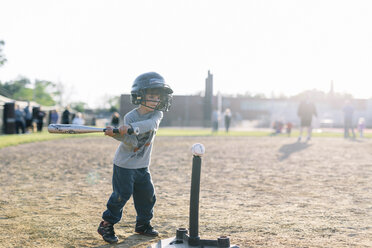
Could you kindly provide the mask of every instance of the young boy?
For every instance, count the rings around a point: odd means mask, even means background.
[[[137,215],[136,220],[135,232],[149,236],[157,236],[158,232],[151,226],[150,222],[153,216],[153,208],[156,200],[154,188],[151,178],[149,168],[153,143],[156,132],[163,116],[163,111],[168,111],[171,104],[173,90],[165,83],[163,77],[157,73],[152,72],[142,74],[136,78],[133,84],[131,92],[131,99],[132,103],[140,106],[125,115],[124,120],[124,125],[119,127],[119,133],[115,134],[112,127],[107,127],[105,134],[112,137],[121,142],[117,150],[113,161],[114,163],[112,183],[113,187],[113,191],[107,203],[107,209],[103,213],[101,222],[98,228],[98,232],[106,242],[113,243],[119,242],[114,230],[113,225],[119,222],[122,216],[123,207],[132,195]]]

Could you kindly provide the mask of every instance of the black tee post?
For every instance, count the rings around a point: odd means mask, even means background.
[[[229,237],[225,236],[221,236],[215,240],[205,239],[201,239],[199,236],[199,197],[200,189],[201,167],[201,157],[204,153],[204,151],[199,154],[193,155],[192,168],[191,183],[190,200],[189,223],[189,229],[183,228],[178,228],[176,231],[176,236],[174,239],[160,240],[157,244],[153,244],[150,248],[174,248],[178,247],[183,248],[189,247],[200,248],[210,248],[214,247],[221,248],[240,248],[237,246],[230,246],[230,241]]]
[[[200,186],[201,164],[201,156],[197,156],[193,155],[192,171],[191,188],[190,197],[190,201],[189,224],[189,244],[192,245],[199,245],[200,243],[200,238],[198,233],[199,219],[199,200]]]

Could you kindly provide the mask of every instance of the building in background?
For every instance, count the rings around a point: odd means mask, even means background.
[[[211,123],[212,113],[214,109],[213,103],[213,73],[212,75],[208,69],[208,75],[205,81],[205,92],[203,100],[203,107],[202,105],[203,113],[203,126],[206,127],[210,127],[211,125]]]
[[[205,83],[205,95],[174,95],[172,105],[169,112],[164,113],[164,118],[161,124],[163,126],[192,127],[211,127],[211,117],[213,109],[218,109],[222,113],[227,108],[231,109],[232,117],[232,126],[244,125],[245,122],[249,122],[254,123],[255,127],[269,128],[275,121],[290,122],[297,128],[299,125],[299,119],[297,115],[297,110],[300,100],[291,98],[287,99],[276,99],[256,98],[248,96],[241,96],[237,97],[229,96],[213,95],[213,75],[209,70]],[[338,128],[343,126],[343,115],[342,108],[344,103],[344,99],[335,97],[333,90],[333,80],[330,91],[325,98],[316,101],[315,104],[318,111],[318,117],[314,121],[314,126],[319,127],[330,128],[334,127]],[[372,127],[372,99],[353,99],[351,102],[355,108],[354,119],[355,125],[360,117],[365,118],[367,127]],[[130,94],[122,94],[120,100],[120,113],[122,117],[136,106],[130,104]]]

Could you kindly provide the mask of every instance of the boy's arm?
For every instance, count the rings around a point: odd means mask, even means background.
[[[119,131],[120,133],[120,129],[125,132],[127,133],[125,134],[117,133],[113,133],[113,128],[111,127],[107,127],[105,133],[105,135],[107,135],[119,141],[124,143],[125,145],[135,147],[137,146],[138,142],[136,135],[138,134],[134,133],[132,135],[128,133],[127,129],[131,127],[129,126],[124,126],[126,125],[119,127]]]
[[[151,118],[143,121],[136,122],[132,122],[127,114],[124,118],[124,125],[119,127],[119,134],[115,134],[112,127],[106,127],[105,135],[112,137],[117,140],[123,142],[128,145],[136,146],[138,142],[136,135],[148,132],[149,131],[156,131],[158,128],[161,121],[163,117],[163,112],[159,111],[155,111]],[[129,130],[133,131],[133,133],[127,131]]]

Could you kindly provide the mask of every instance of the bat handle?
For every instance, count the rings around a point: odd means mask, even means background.
[[[135,134],[133,135],[138,135],[139,133],[139,129],[138,127],[134,129],[131,127],[129,129],[128,127],[127,133],[130,135]],[[120,133],[118,128],[114,128],[113,131],[113,133],[117,133],[118,135]],[[103,130],[105,133],[106,129],[106,128],[104,128]]]
[[[113,133],[117,133],[116,134],[120,133],[118,128],[114,128],[113,131]],[[108,129],[104,128],[103,131],[104,132]]]

